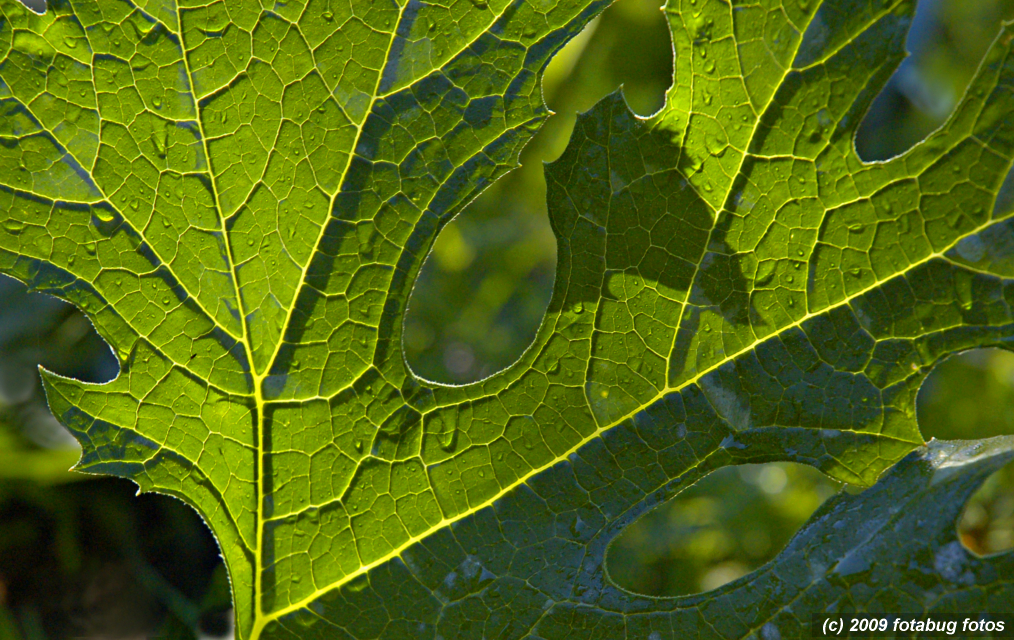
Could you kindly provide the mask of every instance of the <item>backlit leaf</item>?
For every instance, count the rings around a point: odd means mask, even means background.
[[[1001,32],[951,119],[920,145],[884,163],[863,163],[852,142],[865,110],[901,59],[914,2],[671,0],[665,8],[676,51],[674,81],[663,110],[648,120],[634,117],[616,94],[580,117],[566,154],[547,170],[550,218],[558,238],[557,284],[535,343],[516,364],[491,378],[458,388],[425,382],[406,368],[400,331],[409,292],[436,233],[482,189],[515,165],[519,151],[546,116],[538,76],[554,52],[604,7],[604,0],[463,0],[447,5],[416,0],[293,0],[278,3],[79,0],[52,2],[42,17],[6,0],[0,8],[0,270],[80,306],[116,352],[122,373],[104,386],[44,374],[51,409],[82,443],[81,471],[118,475],[185,500],[202,513],[220,542],[232,582],[239,638],[580,638],[796,636],[814,609],[970,610],[1011,599],[1009,560],[971,561],[953,544],[953,519],[983,469],[1009,456],[1010,440],[989,441],[982,455],[939,444],[920,450],[860,498],[835,498],[773,564],[713,594],[658,600],[634,596],[612,585],[602,568],[607,545],[634,518],[719,466],[776,460],[806,462],[839,479],[866,485],[922,444],[914,414],[915,391],[933,365],[954,351],[1014,342],[1014,219],[992,206],[1013,156],[1011,29]],[[940,532],[909,547],[906,529],[924,511]],[[890,572],[845,569],[875,560],[894,563]],[[943,565],[918,565],[925,554],[948,554]],[[807,543],[826,528],[816,552]]]

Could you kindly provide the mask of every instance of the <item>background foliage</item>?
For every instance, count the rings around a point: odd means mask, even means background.
[[[34,366],[40,363],[59,373],[90,381],[108,381],[117,370],[109,351],[77,310],[40,294],[26,294],[17,283],[4,279],[0,285],[0,600],[4,603],[0,632],[38,639],[87,635],[128,638],[146,632],[187,633],[201,626],[208,633],[220,633],[227,596],[214,542],[194,512],[172,499],[150,495],[135,497],[129,482],[82,478],[64,471],[78,457],[72,441],[46,410]],[[533,337],[549,299],[554,275],[555,245],[546,217],[542,162],[556,158],[565,147],[576,112],[587,109],[622,82],[629,105],[640,115],[655,112],[671,79],[671,45],[656,1],[620,0],[553,61],[544,84],[545,100],[557,113],[523,152],[523,166],[492,187],[443,231],[411,298],[404,338],[412,368],[427,379],[462,383],[488,376],[514,361]],[[670,595],[710,588],[741,575],[773,556],[835,486],[820,475],[794,465],[725,469],[632,526],[610,551],[609,570],[625,586],[639,593]],[[916,54],[903,65],[874,106],[861,131],[857,146],[865,159],[882,159],[903,151],[942,122],[959,97],[1002,18],[1014,16],[1013,0],[933,0],[921,3],[908,45]],[[924,387],[918,411],[924,437],[975,438],[1014,432],[1014,355],[1000,352],[978,352],[945,362]],[[969,548],[984,553],[1010,547],[1014,516],[1014,475],[1009,467],[989,480],[965,513],[963,540]]]

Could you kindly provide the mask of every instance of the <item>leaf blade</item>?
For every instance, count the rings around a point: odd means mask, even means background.
[[[641,121],[614,95],[581,117],[566,154],[548,170],[550,210],[559,250],[557,288],[539,336],[519,362],[490,379],[460,388],[417,379],[401,359],[399,330],[408,294],[434,235],[472,196],[515,164],[522,144],[545,116],[537,76],[555,50],[603,5],[565,1],[544,12],[529,3],[475,3],[463,13],[420,2],[382,5],[364,17],[311,3],[260,7],[215,3],[151,15],[124,4],[59,6],[48,17],[32,18],[5,4],[3,98],[19,129],[6,131],[11,221],[0,235],[0,268],[79,304],[117,351],[123,372],[101,387],[45,375],[52,409],[85,445],[80,469],[122,475],[194,503],[218,534],[232,575],[241,637],[282,637],[289,622],[343,619],[335,602],[371,592],[383,603],[460,612],[466,601],[528,629],[552,630],[560,610],[572,626],[625,624],[617,611],[664,609],[628,598],[603,578],[604,545],[634,516],[720,465],[778,459],[805,461],[836,477],[867,484],[920,443],[913,407],[918,384],[937,360],[961,348],[1008,344],[1014,335],[1006,255],[1010,216],[988,214],[1011,157],[1009,32],[1002,32],[952,119],[913,151],[884,163],[864,164],[851,145],[861,115],[899,60],[913,2],[868,6],[840,0],[811,6],[674,3],[666,9],[677,47],[676,80],[661,113]],[[88,136],[58,129],[59,76],[42,91],[43,70],[59,61],[72,71],[89,63],[76,51],[82,33],[91,47],[96,118],[82,120],[98,140],[90,171],[68,154],[91,157]],[[499,574],[530,605],[548,593],[554,613],[544,620],[497,607],[485,598]],[[446,537],[501,535],[501,516],[525,549],[482,559]],[[443,587],[411,575],[448,562],[436,550],[464,558]],[[353,637],[410,632],[405,628],[360,618]],[[502,564],[512,553],[527,571],[514,576]],[[435,632],[450,619],[435,614],[419,623]]]

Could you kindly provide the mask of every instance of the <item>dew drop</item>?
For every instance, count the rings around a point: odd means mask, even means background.
[[[9,219],[4,221],[2,225],[5,230],[10,233],[14,235],[19,235],[23,230],[25,226],[23,222],[19,220]]]
[[[164,131],[161,135],[157,133],[152,133],[151,140],[152,144],[156,151],[157,155],[161,158],[165,158],[167,154],[167,136]]]
[[[452,428],[439,435],[438,439],[441,448],[447,451],[452,451],[455,449],[457,442],[457,437],[458,429]]]
[[[344,588],[348,591],[354,593],[358,593],[364,591],[368,585],[368,579],[366,575],[362,574],[346,584]]]
[[[156,96],[152,99],[152,103],[155,108],[157,109],[161,109],[162,103],[162,99]]]
[[[570,524],[569,529],[571,534],[575,539],[579,538],[581,533],[584,528],[584,524],[580,516],[576,516],[574,521]]]
[[[721,157],[726,152],[727,144],[716,135],[712,133],[708,133],[705,137],[705,144],[709,152],[712,156]]]
[[[330,11],[326,11],[321,14],[321,17],[325,20],[329,22],[333,21],[334,16],[332,12]]]
[[[130,202],[130,207],[136,212],[139,208],[140,204],[140,200],[136,198]]]
[[[971,276],[966,272],[957,272],[955,280],[955,288],[959,304],[963,310],[968,311],[972,308],[974,300],[972,282]]]

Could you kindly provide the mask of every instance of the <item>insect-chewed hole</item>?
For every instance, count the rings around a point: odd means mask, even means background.
[[[658,110],[672,81],[672,50],[670,34],[657,0],[618,0],[555,56],[544,75],[543,96],[554,113],[522,153],[520,166],[472,202],[440,232],[414,286],[405,319],[403,337],[406,360],[414,372],[427,379],[450,384],[468,383],[492,374],[514,363],[534,339],[550,301],[556,266],[556,243],[548,220],[543,162],[557,158],[565,148],[573,129],[576,112],[587,110],[622,83],[627,102],[636,113],[646,114]]]
[[[1014,550],[1014,463],[1009,463],[991,475],[967,502],[958,524],[959,539],[968,550],[980,556],[990,555]]]
[[[22,5],[31,11],[42,16],[47,10],[47,0],[18,0]]]
[[[668,597],[702,592],[717,588],[750,572],[773,558],[825,500],[842,486],[814,468],[796,463],[777,462],[727,467],[713,472],[671,500],[641,517],[621,533],[608,548],[606,564],[609,575],[616,584],[629,591],[651,596]]]
[[[949,358],[936,367],[920,389],[917,404],[919,423],[923,438],[958,439],[974,439],[1014,433],[1014,353],[998,349],[977,349]],[[1009,464],[990,476],[968,501],[958,525],[959,537],[967,549],[982,556],[1014,549],[1014,464]]]
[[[919,2],[906,45],[911,54],[900,66],[874,101],[858,129],[856,140],[856,150],[864,161],[884,160],[905,152],[942,124],[951,113],[964,92],[1003,20],[1014,17],[1014,5],[1005,0],[980,0],[973,2],[950,0],[927,2]]]

